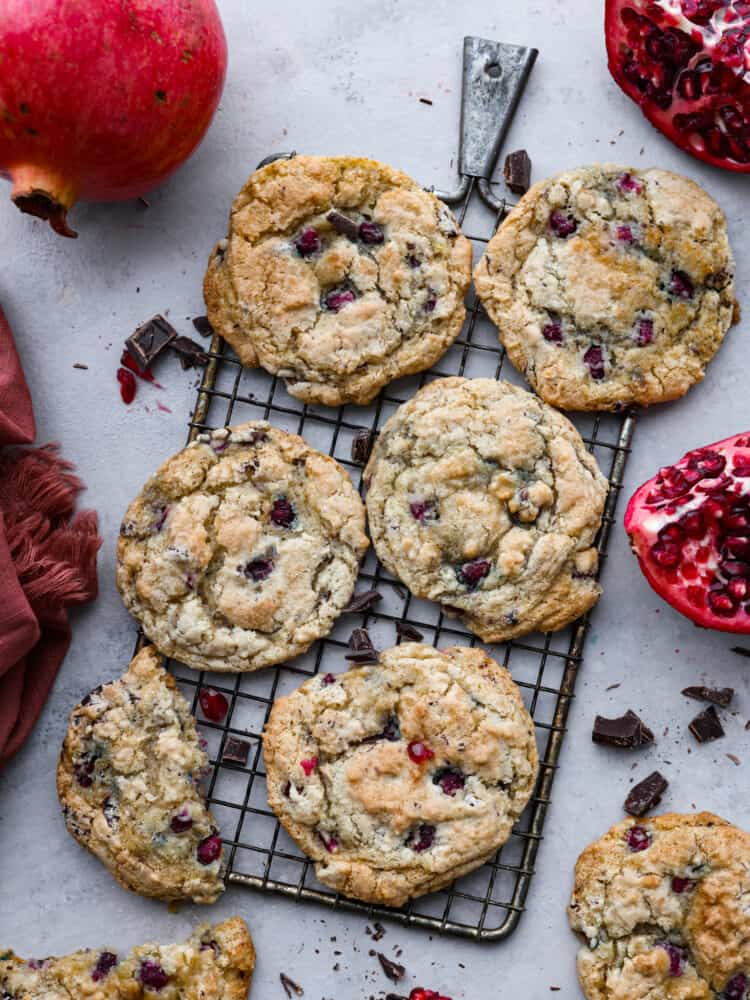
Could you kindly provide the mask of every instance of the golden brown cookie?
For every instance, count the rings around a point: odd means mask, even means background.
[[[734,265],[723,211],[699,186],[685,177],[659,169],[638,170],[607,164],[568,171],[531,187],[491,240],[474,273],[476,289],[513,363],[546,402],[570,410],[608,410],[631,404],[648,404],[677,398],[704,377],[705,367],[717,351],[735,316]]]
[[[333,405],[369,402],[385,384],[403,375],[426,370],[441,357],[459,334],[465,314],[463,299],[470,281],[471,248],[446,206],[404,174],[376,161],[361,158],[299,156],[275,161],[254,173],[237,197],[231,210],[229,234],[212,252],[203,288],[212,327],[230,343],[246,367],[261,367],[285,379],[289,393],[305,401]]]
[[[356,668],[339,675],[315,676],[290,695],[275,701],[263,738],[269,803],[290,835],[314,862],[319,881],[350,897],[400,907],[406,900],[441,888],[490,859],[509,836],[513,825],[531,796],[538,766],[533,724],[510,674],[480,650],[461,646],[444,650],[408,642],[381,653],[377,664]]]

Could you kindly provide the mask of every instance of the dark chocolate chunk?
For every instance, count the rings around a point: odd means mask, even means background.
[[[183,370],[197,366],[204,365],[208,362],[208,357],[201,345],[190,338],[183,336],[177,336],[168,346],[178,354]]]
[[[368,630],[364,628],[355,628],[352,633],[349,642],[350,653],[345,654],[345,659],[358,663],[372,663],[377,662],[380,654],[371,641]]]
[[[292,995],[301,996],[304,994],[304,989],[292,980],[292,979],[282,972],[279,977],[282,986],[287,996],[291,1000]]]
[[[405,967],[389,959],[382,953],[378,952],[377,956],[384,973],[393,983],[398,983],[405,977]]]
[[[524,195],[530,187],[531,167],[531,162],[526,150],[522,149],[509,153],[504,162],[504,176],[507,186],[514,194]]]
[[[360,429],[355,435],[352,441],[351,448],[351,457],[353,462],[363,465],[368,461],[376,436],[374,431],[367,429]]]
[[[738,654],[746,657],[750,657],[750,649],[744,647],[737,646],[731,647],[731,651],[732,651]]]
[[[372,934],[373,941],[377,942],[381,940],[385,935],[386,931],[383,925],[376,921],[373,925],[373,936]]]
[[[395,624],[396,632],[399,638],[416,642],[420,642],[424,638],[423,634],[407,622],[397,621]]]
[[[724,736],[725,734],[718,715],[713,705],[711,705],[696,716],[689,724],[689,730],[699,743],[709,742]]]
[[[161,315],[157,315],[136,329],[126,340],[125,344],[127,351],[141,369],[147,369],[160,353],[178,338],[177,330]]]
[[[328,213],[327,219],[337,232],[348,237],[348,238],[356,241],[359,236],[359,224],[355,222],[346,216],[334,210]]]
[[[232,736],[228,736],[224,745],[222,756],[222,762],[235,763],[246,766],[250,745],[248,741]]]
[[[361,613],[369,610],[382,599],[382,595],[374,589],[356,594],[352,597],[348,604],[343,608],[342,613]]]
[[[630,749],[654,743],[654,734],[632,710],[628,710],[621,718],[609,719],[596,715],[592,735],[593,742],[616,747]]]
[[[624,803],[624,810],[631,815],[640,817],[659,804],[663,794],[668,786],[668,782],[658,771],[654,771],[631,789]]]
[[[204,315],[193,318],[192,322],[195,329],[201,336],[208,337],[212,336],[214,332],[213,328],[210,323],[208,317]]]
[[[707,701],[722,707],[727,707],[730,703],[734,694],[734,689],[730,688],[711,688],[704,686],[691,686],[682,690],[682,694],[688,697],[698,700]]]

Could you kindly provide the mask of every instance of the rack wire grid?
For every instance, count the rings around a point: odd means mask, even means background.
[[[534,795],[508,841],[493,859],[446,890],[416,899],[400,910],[365,904],[339,896],[315,880],[314,867],[284,831],[267,805],[261,734],[274,700],[320,671],[337,673],[349,665],[343,660],[352,628],[366,626],[377,648],[396,644],[395,622],[408,622],[435,645],[478,644],[478,640],[460,624],[446,617],[438,605],[415,598],[381,567],[371,550],[362,566],[357,589],[378,589],[383,599],[365,614],[341,616],[331,634],[290,664],[239,675],[196,673],[175,662],[171,667],[202,724],[212,768],[207,794],[225,845],[226,883],[361,913],[371,920],[385,919],[431,931],[482,941],[498,941],[513,933],[525,908],[588,629],[587,617],[556,633],[534,635],[484,648],[512,672],[534,721],[540,753],[540,773]],[[246,370],[218,335],[214,335],[190,424],[189,441],[202,431],[252,419],[268,419],[278,427],[303,435],[311,445],[339,460],[362,490],[362,466],[352,460],[351,443],[358,430],[377,430],[397,407],[429,380],[450,375],[496,377],[523,384],[506,360],[498,338],[472,287],[468,298],[466,323],[459,338],[432,371],[392,382],[369,407],[345,406],[333,409],[301,403],[286,392],[283,381],[260,370]],[[634,412],[574,416],[574,422],[609,478],[609,492],[597,545],[603,565],[635,422]],[[507,211],[506,202],[495,216],[477,196],[476,178],[472,178],[456,214],[463,229],[469,214],[483,213],[476,230],[487,235],[469,235],[477,256]],[[230,707],[223,723],[204,720],[198,711],[198,690],[208,685],[226,694]],[[251,743],[247,766],[222,761],[223,748],[230,735]]]

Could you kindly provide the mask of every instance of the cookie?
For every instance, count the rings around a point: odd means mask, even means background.
[[[597,553],[594,546],[608,486],[574,426],[564,417],[521,388],[489,379],[445,378],[432,382],[396,411],[384,425],[366,469],[368,519],[373,543],[381,563],[417,596],[439,602],[449,615],[456,616],[485,641],[500,642],[535,630],[557,630],[586,611],[598,600]]]
[[[511,675],[479,649],[457,647],[440,651],[422,644],[406,643],[380,653],[379,662],[336,675],[315,676],[290,695],[275,701],[263,738],[269,804],[303,852],[314,860],[319,881],[351,898],[398,907],[411,898],[440,889],[490,859],[503,844],[533,792],[538,766],[533,724]]]
[[[750,915],[746,901],[750,892],[750,835],[709,813],[673,814],[621,822],[581,854],[576,867],[575,884],[569,909],[570,926],[587,940],[578,955],[578,973],[585,995],[592,1000],[714,1000],[744,1000],[750,993]]]
[[[705,367],[717,351],[735,316],[734,265],[723,211],[700,187],[685,177],[659,169],[638,170],[606,164],[572,170],[536,184],[521,200],[491,240],[475,271],[475,286],[510,358],[545,402],[570,410],[604,410],[676,399],[704,377]]]
[[[312,449],[303,439],[259,421],[208,432],[163,464],[126,511],[119,537],[117,583],[125,604],[158,650],[194,668],[223,672],[249,671],[277,663],[304,652],[315,640],[327,634],[349,600],[368,541],[364,533],[364,507],[346,472],[332,459]]]
[[[160,1000],[186,1000],[190,998],[205,1000],[246,1000],[255,964],[255,952],[248,928],[240,917],[234,917],[215,925],[202,924],[185,943],[163,945],[149,943],[135,947],[129,954],[122,956],[111,950],[80,950],[66,956],[24,960],[10,951],[0,952],[0,995],[9,1000],[80,1000],[88,996],[94,1000],[139,1000],[158,996]]]
[[[75,839],[100,859],[122,886],[140,894],[171,900],[188,899],[205,904],[216,900],[225,887],[219,874],[222,846],[215,822],[196,786],[209,766],[188,705],[153,647],[146,647],[138,653],[120,679],[94,689],[72,712],[57,771],[57,788],[66,826]]]
[[[446,206],[404,174],[374,160],[347,157],[298,156],[273,162],[252,174],[232,206],[229,234],[213,251],[203,287],[211,326],[231,344],[245,367],[261,367],[285,379],[289,393],[306,402],[333,406],[348,403],[368,404],[385,384],[399,377],[427,369],[443,355],[461,331],[465,313],[463,300],[471,278],[471,246]]]

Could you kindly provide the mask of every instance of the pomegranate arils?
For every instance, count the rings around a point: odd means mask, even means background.
[[[319,833],[320,838],[326,850],[330,853],[335,853],[339,846],[339,843],[337,839],[334,835],[330,835]]]
[[[625,840],[627,845],[632,852],[639,852],[648,848],[651,843],[651,838],[647,830],[643,826],[635,825],[628,829]]]
[[[592,378],[596,380],[602,380],[605,376],[605,365],[603,348],[598,345],[591,345],[583,355],[583,360],[589,369]]]
[[[319,252],[321,248],[321,242],[319,234],[315,228],[307,227],[300,232],[293,242],[298,253],[303,257],[307,257]]]
[[[705,519],[700,510],[692,510],[687,512],[680,518],[678,523],[684,533],[689,537],[696,539],[704,536],[706,529],[706,524]]]
[[[348,287],[343,286],[331,290],[322,297],[322,306],[324,310],[337,313],[348,304],[355,301],[356,295],[353,289]]]
[[[557,320],[551,320],[542,327],[542,334],[544,339],[551,343],[561,344],[563,341],[563,333],[561,323]]]
[[[457,791],[462,790],[465,786],[465,775],[459,770],[454,768],[446,767],[436,772],[433,781],[434,784],[439,785],[443,792],[450,797],[454,797]]]
[[[476,559],[461,566],[457,573],[460,582],[470,589],[474,589],[486,577],[490,570],[491,565],[487,560],[481,559]]]
[[[359,238],[364,244],[376,245],[384,243],[384,232],[382,227],[377,223],[369,221],[365,221],[360,224],[359,229]]]
[[[564,239],[575,233],[578,227],[578,222],[572,214],[564,212],[560,210],[555,210],[550,214],[549,221],[549,225],[552,232],[557,236]]]
[[[259,582],[265,579],[270,575],[274,568],[274,563],[272,559],[268,558],[261,558],[253,560],[246,564],[243,570],[244,575],[255,582]]]
[[[682,555],[679,547],[673,544],[657,542],[651,549],[651,557],[657,564],[663,568],[674,568],[679,565]]]
[[[688,468],[699,471],[703,477],[715,477],[721,475],[726,466],[726,457],[717,452],[708,449],[704,449],[689,453],[688,464]]]
[[[436,832],[436,828],[429,824],[421,824],[416,831],[410,838],[408,843],[416,852],[421,853],[431,847],[434,841],[434,837]]]
[[[723,589],[718,590],[709,591],[707,595],[707,601],[712,611],[716,614],[723,617],[731,617],[736,613],[738,606],[738,602],[730,593]]]
[[[300,765],[307,777],[309,777],[317,767],[319,763],[319,759],[316,756],[311,758],[300,761]]]
[[[749,983],[748,979],[743,973],[739,973],[728,982],[720,996],[720,1000],[744,1000],[747,996]]]
[[[640,318],[636,325],[636,338],[639,346],[645,346],[653,342],[654,336],[654,327],[653,320],[646,318]]]
[[[199,843],[197,850],[197,858],[200,863],[207,866],[215,861],[220,857],[222,849],[222,842],[220,837],[216,833],[206,838]]]
[[[423,523],[431,517],[434,511],[435,505],[434,501],[430,500],[419,500],[417,501],[412,501],[409,506],[412,517],[419,522]]]
[[[696,886],[694,882],[684,877],[674,876],[671,881],[671,888],[675,893],[680,894],[691,891]]]
[[[98,982],[106,977],[111,969],[118,964],[118,958],[117,954],[106,951],[101,952],[93,969],[91,975],[93,981]]]
[[[616,227],[616,235],[619,242],[629,245],[631,245],[636,242],[632,227],[626,224],[621,224]]]
[[[669,957],[669,976],[676,977],[683,975],[686,956],[685,949],[678,946],[669,941],[664,940],[658,942],[659,947],[663,948]]]
[[[211,688],[203,688],[199,693],[199,702],[204,716],[211,721],[216,722],[221,722],[225,716],[229,708],[229,704],[225,696],[221,693]]]
[[[691,299],[694,294],[694,287],[691,279],[684,271],[678,270],[674,270],[671,274],[668,287],[669,293],[676,298]]]
[[[136,393],[136,381],[134,373],[127,369],[120,367],[117,371],[117,377],[120,387],[120,394],[124,403],[128,405],[134,400]]]
[[[192,818],[186,809],[183,808],[173,816],[170,822],[170,828],[173,833],[178,834],[185,832],[191,829],[193,824]]]
[[[417,987],[410,992],[408,1000],[451,1000],[451,998],[443,996],[436,991],[419,987]]]
[[[169,983],[169,976],[157,961],[150,960],[144,960],[141,965],[139,970],[138,977],[142,984],[156,991],[163,989]]]
[[[617,179],[617,185],[620,191],[624,193],[632,193],[641,194],[643,190],[643,184],[635,178],[629,172],[625,172]]]
[[[434,751],[424,743],[420,741],[411,741],[407,747],[407,752],[411,761],[416,764],[421,764],[425,763],[429,760],[435,757]]]
[[[273,503],[270,518],[273,524],[280,527],[288,527],[292,525],[296,516],[294,508],[289,500],[285,497],[278,497]]]

